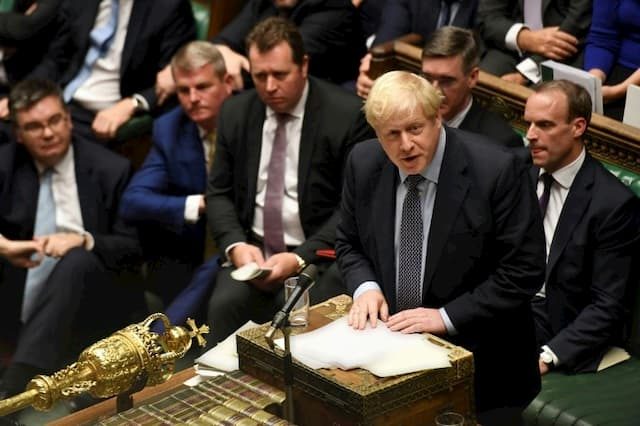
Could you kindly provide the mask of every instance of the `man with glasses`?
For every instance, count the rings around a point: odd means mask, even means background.
[[[129,180],[130,166],[127,161],[97,144],[73,143],[71,135],[72,123],[58,87],[51,82],[42,80],[26,80],[14,87],[10,95],[10,109],[17,142],[0,147],[0,317],[2,340],[15,340],[15,350],[0,384],[0,398],[23,391],[29,379],[37,374],[50,372],[61,367],[71,353],[72,342],[83,346],[98,336],[85,335],[98,330],[83,330],[82,326],[93,328],[99,323],[101,335],[111,332],[130,320],[128,316],[137,300],[132,291],[118,288],[111,282],[117,272],[140,256],[135,232],[118,219],[117,212],[121,194]]]
[[[440,90],[444,98],[440,108],[440,112],[444,122],[447,126],[482,134],[498,144],[509,147],[523,147],[523,141],[504,119],[483,107],[473,99],[472,90],[478,82],[479,70],[478,66],[479,60],[478,45],[472,32],[461,28],[448,26],[437,29],[427,39],[423,48],[422,61],[422,70],[424,77]]]

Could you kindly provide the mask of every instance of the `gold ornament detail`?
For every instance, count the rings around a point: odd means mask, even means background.
[[[50,409],[56,401],[89,392],[93,397],[104,398],[127,393],[141,384],[145,386],[157,385],[166,381],[173,374],[176,360],[184,356],[191,346],[194,337],[201,347],[207,343],[202,335],[208,333],[209,329],[206,325],[198,328],[193,320],[189,318],[187,324],[190,330],[184,327],[171,325],[167,316],[161,313],[154,313],[139,323],[130,325],[95,343],[83,351],[76,362],[50,376],[38,375],[30,381],[25,392],[0,402],[0,416],[14,412],[29,406],[41,411]],[[161,334],[150,331],[150,326],[156,320],[163,322],[164,330]]]

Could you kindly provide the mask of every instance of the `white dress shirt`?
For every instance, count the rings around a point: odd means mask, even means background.
[[[571,186],[585,159],[585,150],[583,146],[581,153],[574,161],[550,174],[554,179],[550,189],[550,195],[543,223],[544,227],[546,247],[546,255],[548,259],[550,249],[553,239],[558,221]],[[537,193],[538,199],[543,194],[544,186],[542,179],[538,179],[537,188]],[[537,295],[545,298],[545,287],[544,283]],[[540,169],[540,175],[545,173],[544,169]]]
[[[184,217],[186,222],[192,224],[197,222],[200,216],[199,209],[200,203],[204,198],[204,194],[193,194],[186,197],[185,204]],[[211,148],[209,144],[205,138],[208,132],[204,129],[198,126],[198,130],[202,145],[205,159],[209,158],[209,152]]]
[[[551,185],[549,201],[547,207],[543,222],[546,246],[546,257],[548,258],[556,227],[571,186],[585,159],[585,150],[583,146],[581,153],[574,161],[551,174],[554,179]],[[552,357],[553,363],[556,367],[561,363],[556,354],[547,345],[543,345],[541,349]],[[540,198],[544,190],[544,184],[542,179],[538,179],[536,195]],[[540,297],[546,297],[546,292],[545,283],[537,294]],[[541,169],[539,175],[545,174],[545,169]]]
[[[56,205],[56,224],[57,232],[65,232],[76,233],[86,237],[84,249],[91,250],[94,246],[94,241],[93,236],[84,229],[76,179],[73,146],[71,145],[65,155],[60,162],[53,167],[52,184],[53,197]],[[36,161],[36,168],[41,176],[46,167]]]
[[[118,22],[115,34],[109,49],[105,55],[97,59],[94,65],[90,77],[76,90],[72,99],[88,110],[96,112],[112,106],[121,100],[120,85],[122,54],[127,32],[132,8],[134,0],[119,0]],[[111,0],[101,0],[93,29],[107,24],[111,15]]]
[[[300,99],[294,108],[289,113],[292,117],[286,122],[286,136],[287,140],[285,174],[285,191],[282,208],[283,218],[284,241],[287,246],[297,246],[306,241],[299,214],[298,169],[302,126],[304,118],[306,101],[308,96],[308,81]],[[277,126],[276,112],[267,106],[266,111],[266,118],[263,125],[262,138],[262,143],[257,180],[254,219],[252,229],[257,236],[264,236],[263,213],[268,175],[268,169]]]

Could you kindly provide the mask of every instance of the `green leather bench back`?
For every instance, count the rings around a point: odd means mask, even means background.
[[[612,173],[623,183],[629,187],[636,195],[636,196],[640,197],[640,176],[637,174],[621,167],[617,165],[605,162],[602,162],[605,167]]]
[[[191,1],[191,4],[196,25],[197,37],[200,40],[206,40],[208,36],[210,21],[210,7],[208,3],[206,5],[200,2],[196,1]]]
[[[14,0],[0,0],[0,12],[5,12],[12,11],[13,9],[14,4]]]

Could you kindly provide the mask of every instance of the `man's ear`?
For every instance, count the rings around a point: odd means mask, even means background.
[[[479,67],[475,66],[476,67],[473,67],[469,73],[468,78],[468,83],[470,88],[474,88],[476,85],[479,79]]]
[[[234,79],[232,75],[226,72],[222,80],[222,81],[226,88],[229,94],[230,93],[234,90],[233,89]]]
[[[582,138],[587,129],[587,122],[585,118],[583,117],[578,117],[573,120],[572,129],[573,137],[578,139]]]
[[[308,55],[305,54],[303,57],[302,63],[301,67],[303,75],[306,78],[308,76],[308,72],[309,60],[310,60]]]

